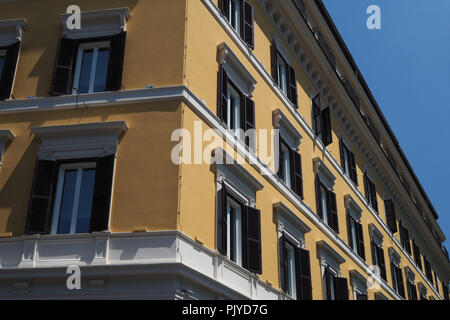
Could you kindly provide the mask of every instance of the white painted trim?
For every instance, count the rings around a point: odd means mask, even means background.
[[[81,12],[81,29],[70,30],[67,26],[67,21],[70,16],[70,14],[65,13],[61,14],[63,34],[66,38],[76,39],[97,37],[114,35],[126,31],[127,22],[131,15],[129,8],[116,8],[114,9],[110,9],[90,11]]]
[[[333,190],[335,183],[336,178],[333,174],[327,167],[323,161],[318,157],[313,158],[313,171],[315,175],[319,175],[320,180],[328,189]]]
[[[251,98],[254,90],[256,86],[257,82],[251,74],[239,60],[234,53],[224,41],[217,48],[217,62],[222,65],[230,78],[239,88],[244,94]]]
[[[302,248],[306,248],[305,234],[310,232],[311,228],[294,213],[287,207],[281,202],[278,202],[273,204],[274,217],[277,222],[278,238],[280,238],[284,232],[285,233],[289,234],[295,241],[299,243]]]
[[[272,122],[275,129],[279,129],[280,134],[285,141],[290,145],[292,149],[297,150],[301,143],[302,136],[298,131],[287,118],[280,109],[276,109],[272,111]]]
[[[22,41],[24,32],[27,26],[27,21],[24,19],[13,19],[11,20],[4,20],[0,21],[0,47],[8,46],[18,41]]]

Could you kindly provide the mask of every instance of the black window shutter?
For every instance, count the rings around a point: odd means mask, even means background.
[[[331,145],[332,141],[331,121],[330,110],[330,108],[328,107],[323,110],[322,111],[322,128],[323,132],[322,133],[322,141],[325,146]]]
[[[393,200],[385,200],[385,204],[386,216],[387,224],[389,229],[392,233],[396,233],[398,231],[397,228],[396,217],[395,206]]]
[[[370,202],[369,187],[368,183],[369,183],[367,175],[367,173],[364,173],[364,186],[365,196],[367,201]]]
[[[229,1],[227,0],[219,0],[219,7],[222,13],[227,17],[228,17],[229,9]]]
[[[113,154],[105,157],[99,158],[96,162],[96,169],[93,200],[92,205],[90,228],[90,232],[100,232],[108,230],[109,223],[110,209],[114,168],[115,157]]]
[[[327,266],[324,270],[325,290],[326,296],[326,300],[331,300],[331,281],[334,281],[334,277],[332,278],[329,270]]]
[[[333,229],[337,233],[339,233],[338,219],[337,209],[337,205],[336,194],[331,191],[328,191],[328,204],[329,208],[328,215],[329,224]]]
[[[409,233],[407,229],[405,227],[405,249],[408,253],[409,254],[411,255],[411,246],[409,237]]]
[[[298,269],[298,277],[297,286],[298,284],[297,292],[297,296],[299,300],[312,300],[312,286],[311,281],[310,258],[310,252],[301,248],[297,248],[298,262],[297,271]]]
[[[275,41],[272,41],[271,50],[271,72],[273,80],[278,84],[279,83],[278,74],[278,52],[277,47]]]
[[[345,153],[346,151],[344,147],[344,144],[341,138],[339,141],[340,157],[341,162],[341,166],[345,173],[346,170],[345,161],[344,151]]]
[[[26,234],[46,234],[50,233],[52,213],[53,215],[54,198],[57,176],[57,165],[56,161],[38,160],[36,164],[33,183],[32,190],[28,212],[28,216],[25,231]]]
[[[126,32],[122,32],[118,34],[111,37],[110,44],[110,52],[109,57],[108,68],[105,91],[116,91],[122,89],[122,79],[123,69],[125,50],[126,36]]]
[[[73,90],[72,86],[73,82],[73,70],[75,62],[76,56],[76,52],[78,45],[78,41],[73,39],[61,38],[59,41],[58,49],[56,57],[51,87],[50,94],[55,96],[62,95],[71,94]]]
[[[385,259],[384,255],[384,251],[381,247],[377,247],[377,251],[379,263],[380,263],[379,268],[380,266],[380,271],[382,279],[386,281],[387,278],[386,273]]]
[[[339,278],[335,278],[336,290],[336,300],[349,300],[349,293],[347,279],[345,278],[341,278],[337,277]]]
[[[357,173],[356,162],[354,153],[350,152],[349,151],[350,159],[350,176],[351,180],[355,183],[356,186],[358,186],[358,180]]]
[[[281,289],[285,292],[287,292],[287,282],[286,284],[287,276],[287,264],[285,252],[286,248],[285,247],[285,238],[284,234],[280,237],[279,242],[279,256],[280,262],[279,260],[280,270],[280,277]]]
[[[358,243],[357,246],[358,250],[358,254],[364,261],[365,259],[365,250],[363,232],[363,228],[361,224],[356,222],[355,224],[356,228],[357,239]]]
[[[217,248],[220,253],[225,256],[227,255],[227,191],[225,183],[222,183],[221,190],[218,191],[217,198],[218,203],[217,208]]]
[[[378,213],[378,208],[377,197],[375,184],[371,181],[368,181],[371,183],[369,183],[371,190],[371,197],[372,195],[371,204],[373,209]]]
[[[377,248],[373,240],[372,239],[371,244],[372,261],[372,262],[373,265],[377,265],[376,261],[377,261],[376,259],[378,255]]]
[[[405,290],[404,286],[403,275],[400,268],[396,267],[395,268],[395,269],[397,273],[397,278],[399,289],[399,293],[403,298],[407,297],[405,295]]]
[[[243,3],[244,14],[243,15],[243,28],[241,29],[242,33],[242,37],[243,39],[251,49],[254,49],[254,8],[248,2],[244,0]]]
[[[241,120],[242,122],[241,127],[246,133],[249,130],[255,129],[255,104],[253,100],[246,96],[243,96],[244,105],[245,107],[241,109]],[[251,142],[249,137],[246,137],[246,138],[245,142],[247,146],[252,147],[252,149],[256,149],[255,141],[253,141],[252,146],[250,146],[250,142]]]
[[[21,45],[20,41],[19,41],[11,45],[6,48],[6,54],[4,62],[3,72],[0,76],[1,81],[0,84],[0,101],[8,99],[11,97],[12,87],[16,70],[17,62]]]
[[[278,177],[282,180],[284,179],[283,174],[284,173],[282,161],[283,159],[282,154],[282,150],[283,140],[281,136],[282,135],[279,135],[278,144],[279,145],[278,152],[278,169],[277,173]]]
[[[228,77],[227,73],[224,69],[223,66],[220,66],[218,84],[218,117],[225,123],[227,123],[227,108],[228,100],[227,96],[228,88]]]
[[[449,300],[450,299],[449,295],[449,291],[448,284],[447,285],[444,281],[440,281],[442,282],[443,291],[443,295],[445,300]]]
[[[246,207],[246,231],[245,240],[246,240],[247,264],[246,265],[248,270],[257,274],[261,274],[262,272],[261,240],[261,231],[260,210],[250,207]]]
[[[350,247],[353,248],[353,240],[351,227],[351,223],[352,219],[353,219],[348,211],[347,212],[346,216],[347,220],[347,224],[348,238],[348,242]]]
[[[321,205],[321,196],[320,189],[321,184],[318,175],[316,175],[315,180],[316,198],[316,210],[318,215],[322,220],[323,218],[323,213]]]
[[[303,198],[303,189],[302,168],[302,159],[300,154],[295,150],[291,149],[292,172],[292,184],[293,190],[302,200]]]
[[[417,289],[415,285],[411,285],[411,287],[413,298],[412,296],[413,300],[418,300]]]
[[[289,100],[291,101],[296,108],[298,108],[298,97],[296,81],[296,73],[294,68],[290,66],[289,65],[288,76],[289,83],[288,96]]]

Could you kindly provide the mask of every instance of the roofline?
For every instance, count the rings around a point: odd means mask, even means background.
[[[344,55],[347,59],[363,89],[374,108],[384,127],[388,133],[407,168],[418,188],[424,198],[426,203],[436,220],[440,217],[439,216],[436,211],[427,194],[414,171],[392,130],[381,110],[357,65],[331,17],[322,0],[314,0],[327,25],[331,31]]]

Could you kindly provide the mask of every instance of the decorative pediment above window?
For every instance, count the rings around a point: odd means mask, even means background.
[[[311,228],[305,223],[294,213],[285,205],[281,202],[273,203],[274,217],[276,222],[277,220],[279,234],[286,232],[296,239],[300,241],[303,245],[305,241],[305,234],[311,231]]]
[[[418,287],[420,295],[420,296],[425,297],[426,297],[427,293],[427,287],[421,282],[418,283]]]
[[[400,268],[401,256],[397,253],[393,247],[389,247],[388,250],[390,258],[393,264]]]
[[[408,280],[412,283],[414,283],[415,279],[415,274],[412,269],[408,266],[405,266],[405,272],[407,279]]]
[[[315,174],[318,175],[322,183],[326,184],[328,188],[332,189],[335,183],[336,178],[335,177],[332,173],[326,166],[322,160],[318,157],[317,157],[313,159],[313,169]]]
[[[358,271],[355,269],[349,271],[351,284],[353,288],[355,288],[362,294],[367,294],[367,281],[365,277]]]
[[[233,52],[226,43],[221,43],[217,48],[217,62],[222,65],[225,70],[232,81],[243,93],[249,97],[252,97],[257,82],[244,66]]]
[[[22,40],[24,31],[27,27],[27,23],[25,19],[15,19],[11,20],[4,20],[0,21],[0,47],[7,46]]]
[[[345,207],[350,213],[356,221],[360,221],[362,212],[362,210],[356,202],[352,197],[352,196],[348,194],[344,196],[344,201]]]
[[[43,127],[34,127],[30,130],[40,139],[41,143],[40,150],[38,154],[39,160],[51,160],[72,159],[98,157],[102,157],[116,153],[120,135],[127,131],[128,127],[125,121],[116,121],[114,122],[104,122],[70,125],[63,125]]]
[[[4,152],[5,149],[7,144],[14,139],[15,136],[14,135],[10,130],[0,130],[0,165],[2,164],[2,160]]]
[[[371,238],[377,245],[381,247],[383,242],[383,235],[379,229],[372,223],[370,223],[369,226],[369,233]]]
[[[295,150],[297,150],[301,142],[302,136],[282,112],[279,108],[275,110],[273,110],[272,115],[273,125],[275,129],[279,129],[280,134],[283,139]]]
[[[322,240],[316,242],[317,250],[317,256],[322,266],[323,265],[327,265],[329,266],[336,271],[340,271],[340,265],[345,262],[345,259],[334,250],[329,244]]]
[[[67,21],[71,15],[66,13],[61,15],[63,28],[63,33],[66,38],[72,38],[76,39],[81,38],[86,38],[108,36],[120,33],[126,31],[126,24],[131,15],[129,8],[116,8],[114,9],[99,10],[91,11],[81,12],[81,29],[77,29],[71,30],[68,28]]]
[[[227,153],[220,147],[212,150],[212,156],[213,162],[210,170],[216,174],[216,182],[220,184],[224,181],[232,185],[229,187],[235,188],[241,194],[245,195],[248,199],[251,206],[256,202],[256,192],[263,189],[264,186],[246,170],[243,166],[238,163]]]

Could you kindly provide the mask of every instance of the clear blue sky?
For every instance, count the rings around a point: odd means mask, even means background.
[[[450,180],[450,60],[450,0],[445,0],[323,0],[334,21],[399,142],[440,217],[438,221],[447,238],[450,238],[450,197],[448,184]],[[370,5],[378,5],[381,9],[381,30],[369,30],[366,26],[366,21],[369,16],[366,11]],[[446,240],[445,245],[450,249],[450,240]]]

